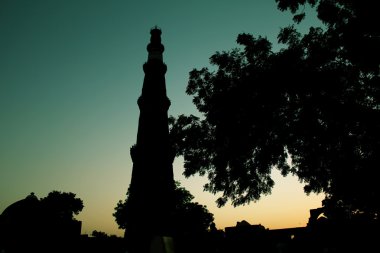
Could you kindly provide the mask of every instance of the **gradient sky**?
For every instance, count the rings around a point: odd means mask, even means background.
[[[172,103],[168,114],[176,116],[180,114],[198,114],[195,107],[185,92],[189,70],[209,66],[209,57],[215,52],[235,48],[237,35],[244,32],[267,37],[277,50],[276,37],[280,29],[292,23],[291,14],[278,11],[274,0],[214,0],[170,1],[138,0],[1,0],[0,5],[0,213],[9,205],[33,192],[39,197],[44,197],[52,190],[72,192],[84,201],[84,209],[76,218],[82,221],[82,233],[90,233],[94,230],[103,231],[109,234],[122,235],[122,231],[118,229],[112,214],[118,200],[124,199],[130,180],[132,165],[129,150],[136,140],[139,111],[136,101],[140,94],[144,76],[142,65],[147,59],[146,46],[149,42],[151,28],[157,24],[162,30],[162,42],[165,46],[164,61],[168,67],[166,76],[167,94]],[[222,208],[217,208],[215,202],[217,196],[204,192],[202,186],[207,180],[198,176],[184,179],[182,161],[179,157],[174,164],[175,178],[195,196],[195,201],[205,205],[214,214],[217,227],[222,229],[244,219],[253,224],[261,224],[270,229],[290,227],[305,226],[309,216],[309,209],[321,206],[322,195],[306,195],[303,191],[303,185],[294,177],[283,178],[277,171],[273,172],[276,184],[270,196],[263,196],[259,202],[236,208],[228,204]],[[318,23],[312,11],[307,9],[308,18],[299,28],[303,31]]]

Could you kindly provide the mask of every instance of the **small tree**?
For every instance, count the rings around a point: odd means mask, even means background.
[[[77,215],[81,212],[84,206],[83,201],[79,198],[75,198],[76,194],[69,192],[51,191],[47,197],[39,199],[41,203],[43,210],[49,215],[47,216],[53,217],[57,219],[68,220],[74,220],[74,214]]]
[[[208,230],[214,219],[213,214],[208,211],[206,206],[200,204],[196,202],[191,201],[195,198],[188,190],[183,187],[181,187],[178,181],[175,184],[175,215],[174,217],[177,234],[186,234],[196,232],[204,232]],[[115,208],[113,215],[120,229],[126,229],[127,215],[128,211],[127,207],[127,203],[129,195],[129,192],[127,192],[125,201],[119,200]]]
[[[105,232],[101,231],[94,230],[92,233],[92,235],[94,238],[101,239],[105,239],[109,237]]]

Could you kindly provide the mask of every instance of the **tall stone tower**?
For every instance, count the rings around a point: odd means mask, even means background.
[[[138,100],[138,104],[140,113],[137,137],[137,142],[131,149],[131,155],[133,163],[132,177],[129,189],[129,194],[127,206],[127,218],[126,239],[132,253],[139,252],[148,252],[152,241],[154,237],[170,236],[172,232],[172,224],[171,219],[174,209],[174,186],[173,169],[172,165],[174,157],[169,140],[168,117],[168,111],[170,103],[166,93],[165,75],[167,68],[163,61],[163,57],[164,47],[161,43],[161,30],[156,27],[150,30],[151,35],[150,42],[147,47],[148,55],[148,61],[142,66],[145,74],[141,95]]]

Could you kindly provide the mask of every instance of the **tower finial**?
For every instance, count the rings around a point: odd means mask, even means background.
[[[157,25],[155,27],[151,29],[150,33],[151,35],[150,42],[147,47],[147,51],[149,52],[148,59],[149,60],[158,60],[162,61],[162,54],[164,51],[164,47],[161,43],[161,36],[162,32],[160,28],[159,29]]]

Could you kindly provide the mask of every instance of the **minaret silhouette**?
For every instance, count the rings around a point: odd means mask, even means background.
[[[170,101],[166,94],[165,75],[167,68],[163,61],[163,57],[164,47],[161,43],[161,30],[155,26],[150,32],[151,35],[150,42],[147,47],[148,55],[148,60],[143,66],[145,76],[143,84],[142,93],[138,100],[138,104],[140,113],[137,137],[137,142],[130,150],[133,163],[133,167],[127,206],[127,224],[125,235],[130,253],[141,252],[149,252],[153,239],[159,237],[172,236],[172,217],[174,210],[174,189],[173,166],[174,154],[172,151],[169,139],[168,116],[168,110],[170,106]]]

